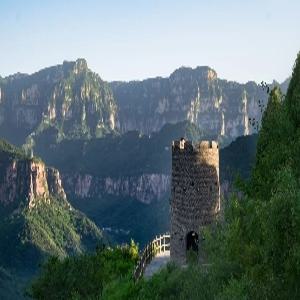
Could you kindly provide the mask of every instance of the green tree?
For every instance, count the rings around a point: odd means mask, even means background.
[[[104,287],[112,282],[121,278],[130,277],[137,259],[136,246],[133,242],[132,245],[128,246],[109,248],[101,247],[93,254],[88,254],[77,256],[69,257],[62,260],[56,257],[51,257],[42,268],[41,275],[32,284],[29,292],[30,296],[36,299],[95,299],[101,296]]]
[[[250,188],[249,190],[251,195],[266,201],[270,196],[271,188],[274,182],[274,179],[279,169],[288,164],[291,164],[291,134],[293,130],[292,124],[287,116],[287,112],[284,104],[281,100],[282,96],[280,89],[276,86],[271,92],[266,110],[265,110],[262,121],[262,126],[259,135],[257,146],[256,160],[254,169],[252,173]]]

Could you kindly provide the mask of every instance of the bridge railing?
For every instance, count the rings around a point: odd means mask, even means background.
[[[154,257],[159,254],[168,251],[170,251],[170,235],[171,234],[167,233],[159,236],[156,236],[152,241],[147,244],[142,253],[135,268],[133,275],[135,281],[141,278],[142,277],[147,265],[151,262]]]

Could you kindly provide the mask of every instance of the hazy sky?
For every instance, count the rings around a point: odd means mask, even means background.
[[[62,63],[63,60],[73,60],[80,57],[87,59],[89,67],[106,80],[123,80],[140,79],[156,76],[167,76],[179,66],[189,66],[208,65],[216,70],[219,77],[244,82],[249,80],[262,81],[270,81],[274,78],[280,81],[290,75],[297,53],[300,49],[300,0],[179,0],[84,0],[80,1],[54,0],[0,0],[0,75],[5,76],[19,71],[31,73],[45,67]]]

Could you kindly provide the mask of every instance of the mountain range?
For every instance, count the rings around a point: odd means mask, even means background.
[[[27,144],[29,148],[33,146],[35,137],[47,130],[58,142],[64,139],[93,138],[98,138],[113,132],[123,133],[133,130],[149,135],[160,130],[164,125],[169,123],[174,124],[186,120],[198,126],[206,138],[219,138],[230,141],[241,135],[247,135],[257,132],[257,127],[252,125],[260,121],[263,108],[267,100],[267,94],[262,87],[254,82],[241,83],[219,79],[216,72],[209,67],[201,67],[193,68],[182,67],[176,70],[167,78],[158,77],[141,81],[119,82],[104,82],[99,75],[89,69],[84,59],[79,59],[73,62],[63,62],[63,64],[47,68],[30,75],[20,73],[0,79],[0,136],[18,145]],[[286,90],[287,82],[281,84],[282,89]],[[274,81],[270,86],[280,85]]]

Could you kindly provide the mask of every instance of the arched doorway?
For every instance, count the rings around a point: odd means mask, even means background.
[[[198,234],[196,232],[192,231],[191,231],[187,234],[186,239],[186,249],[187,251],[192,250],[196,252],[198,252],[198,242],[199,242],[198,238]]]

